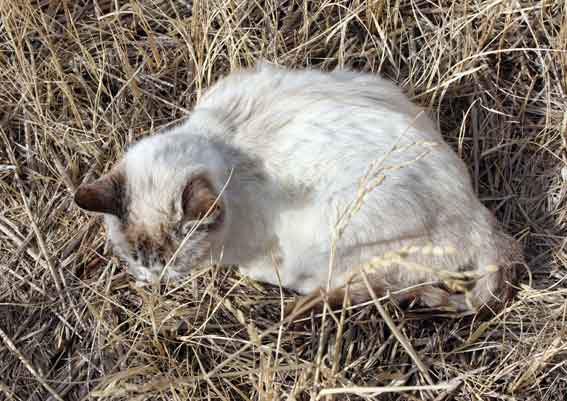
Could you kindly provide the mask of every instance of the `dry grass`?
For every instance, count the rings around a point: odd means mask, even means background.
[[[95,399],[114,400],[299,400],[316,399],[447,400],[565,400],[567,396],[566,144],[567,120],[567,4],[562,0],[473,0],[319,1],[141,0],[53,1],[5,0],[0,3],[0,343],[0,399],[27,400]],[[224,73],[262,58],[292,66],[312,65],[327,69],[339,65],[380,72],[400,82],[419,103],[432,107],[446,137],[468,163],[477,189],[485,202],[524,244],[532,274],[525,276],[517,300],[498,316],[486,322],[398,308],[389,301],[289,324],[280,324],[281,290],[247,281],[230,269],[211,268],[198,273],[190,284],[158,291],[135,289],[122,266],[106,249],[100,221],[86,216],[73,205],[71,194],[78,183],[107,169],[131,141],[184,117],[203,89]]]

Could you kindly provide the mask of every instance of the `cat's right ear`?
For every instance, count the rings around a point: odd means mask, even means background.
[[[185,219],[190,221],[203,218],[209,213],[207,225],[211,230],[220,227],[223,223],[225,215],[225,209],[223,199],[219,198],[210,180],[204,175],[199,175],[192,178],[186,185],[182,194],[182,203]]]
[[[124,174],[120,171],[112,171],[91,183],[80,185],[75,193],[74,198],[75,203],[81,208],[87,211],[109,214],[119,217],[122,213],[123,209],[126,180]]]

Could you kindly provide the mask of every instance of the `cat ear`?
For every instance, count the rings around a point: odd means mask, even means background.
[[[92,183],[80,185],[75,193],[74,198],[75,203],[82,209],[89,211],[114,215],[118,217],[122,214],[126,181],[125,175],[120,171],[113,171],[101,177]]]
[[[185,219],[190,220],[202,219],[208,212],[208,217],[202,222],[208,226],[215,226],[222,223],[224,216],[224,205],[221,198],[217,200],[218,195],[214,189],[209,179],[203,175],[192,177],[185,187],[182,194],[182,205]]]

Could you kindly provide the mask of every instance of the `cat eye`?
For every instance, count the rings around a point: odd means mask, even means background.
[[[207,232],[212,231],[219,226],[218,222],[214,221],[212,222],[208,222],[204,221],[200,223],[194,220],[192,220],[181,224],[178,229],[179,234],[184,236],[191,232]]]

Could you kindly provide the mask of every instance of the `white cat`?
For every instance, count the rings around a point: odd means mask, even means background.
[[[518,244],[499,229],[494,218],[475,196],[466,167],[441,136],[431,120],[393,84],[377,76],[342,70],[328,73],[310,70],[292,70],[261,64],[256,68],[231,74],[209,89],[184,124],[137,142],[113,170],[93,183],[80,185],[74,199],[82,209],[104,213],[108,234],[116,252],[128,262],[130,273],[140,282],[183,278],[193,267],[212,261],[238,266],[245,275],[257,280],[284,286],[306,295],[320,288],[341,288],[358,266],[373,261],[367,270],[373,289],[381,294],[423,284],[399,296],[401,300],[414,297],[431,306],[450,305],[473,310],[485,304],[500,305],[510,297],[515,264],[523,261]],[[480,273],[466,295],[452,295],[441,285],[442,278],[453,272]],[[358,280],[349,292],[356,303],[368,298],[366,286]],[[373,259],[388,253],[396,258],[387,263]],[[333,268],[329,276],[330,256],[334,245]]]

